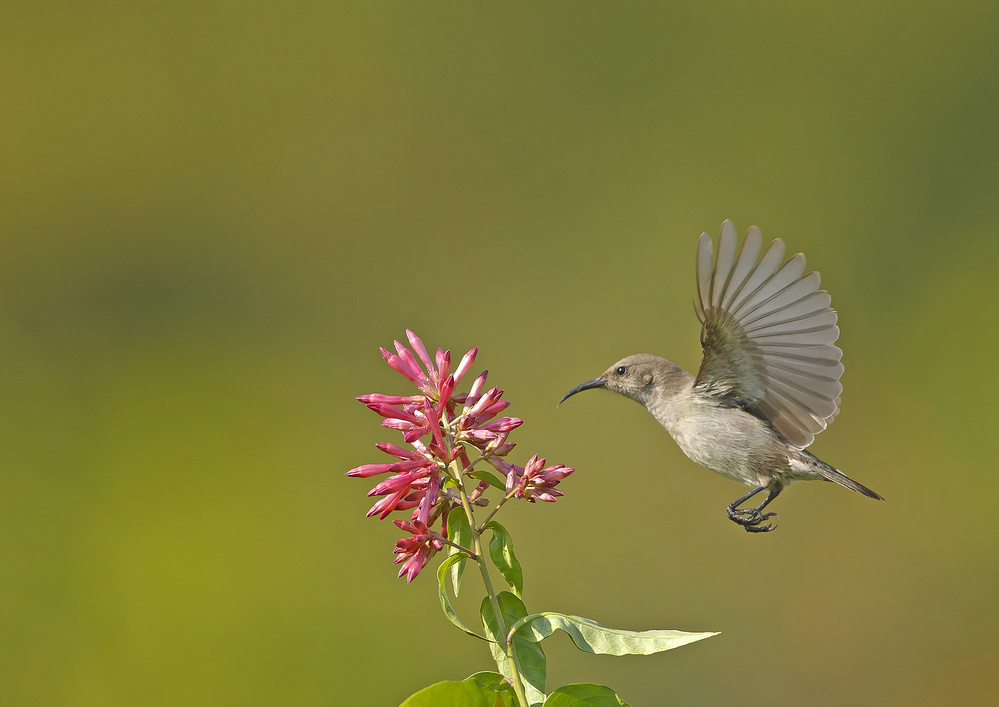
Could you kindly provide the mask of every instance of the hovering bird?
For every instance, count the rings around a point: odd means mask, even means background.
[[[838,339],[837,313],[830,308],[831,296],[819,288],[819,273],[804,274],[805,258],[800,252],[784,262],[784,242],[776,238],[762,254],[761,230],[752,225],[737,253],[737,234],[731,220],[722,223],[717,260],[707,232],[699,237],[696,261],[698,295],[693,305],[701,324],[702,361],[696,377],[657,355],[635,354],[618,361],[599,377],[572,388],[559,403],[584,390],[602,388],[621,394],[644,405],[692,461],[754,489],[727,506],[727,517],[750,532],[769,532],[777,526],[768,521],[778,514],[762,512],[785,487],[798,480],[829,480],[877,500],[883,498],[805,450],[837,414],[841,395],[842,351],[832,343]],[[766,490],[766,499],[756,508],[740,508],[741,504]]]

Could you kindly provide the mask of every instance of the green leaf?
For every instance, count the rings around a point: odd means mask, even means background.
[[[399,707],[515,707],[517,701],[506,692],[494,689],[483,681],[476,680],[474,675],[464,681],[443,681],[423,689],[406,699]]]
[[[528,632],[515,634],[511,647],[511,656],[506,655],[506,635],[500,633],[491,603],[488,596],[483,599],[480,612],[487,637],[496,641],[489,644],[494,658],[502,674],[509,679],[514,679],[514,666],[522,678],[529,703],[532,707],[541,704],[545,697],[546,671],[546,661],[544,653],[540,645]],[[497,595],[501,613],[508,629],[527,616],[526,608],[520,599],[511,593],[504,591]]]
[[[491,486],[505,492],[505,485],[497,476],[490,472],[485,470],[473,470],[466,475],[478,480],[485,480]]]
[[[462,555],[456,554],[444,560],[437,569],[439,597],[445,615],[451,623],[464,632],[469,635],[484,640],[488,640],[470,629],[463,623],[451,604],[447,593],[445,577],[449,568],[456,562],[461,559]]]
[[[504,527],[495,521],[491,521],[485,526],[492,531],[492,537],[489,544],[490,557],[515,595],[522,598],[523,592],[523,575],[521,566],[514,553],[512,539]]]
[[[500,673],[489,671],[480,671],[466,678],[466,682],[473,681],[494,691],[503,695],[511,707],[518,707],[516,694],[511,684]]]
[[[447,520],[448,534],[448,539],[464,547],[469,548],[471,544],[471,532],[467,516],[461,507],[456,507],[449,512]],[[449,556],[458,555],[460,559],[451,567],[451,576],[454,593],[457,598],[459,592],[461,579],[465,566],[466,555],[458,549],[447,545]]]
[[[616,655],[649,655],[668,650],[716,635],[718,632],[691,633],[674,630],[629,631],[604,627],[588,619],[551,612],[545,612],[525,617],[512,629],[519,633],[526,630],[535,641],[541,641],[558,629],[565,631],[579,650],[595,654]]]
[[[595,684],[583,683],[563,686],[551,693],[545,701],[543,707],[631,707],[628,703],[624,702],[611,688]]]

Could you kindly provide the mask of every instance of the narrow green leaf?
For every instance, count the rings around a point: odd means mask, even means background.
[[[471,546],[471,533],[467,517],[462,507],[456,507],[449,512],[447,520],[448,534],[448,539],[466,548]],[[451,546],[447,546],[449,556],[458,555],[460,559],[451,567],[451,577],[454,594],[457,598],[459,593],[461,578],[464,571],[467,556],[459,550]]]
[[[630,705],[621,699],[611,688],[601,685],[583,683],[567,685],[559,688],[549,695],[545,701],[543,707],[630,707]]]
[[[449,568],[462,557],[459,553],[444,560],[438,568],[437,572],[439,596],[440,602],[445,615],[451,623],[464,632],[469,635],[484,640],[488,640],[470,629],[463,623],[451,604],[447,594],[446,583],[446,576]]]
[[[490,556],[493,562],[515,595],[522,598],[523,594],[523,575],[521,566],[514,553],[512,538],[503,526],[494,520],[485,525],[493,532],[489,545]]]
[[[499,692],[484,684],[470,678],[464,681],[445,681],[437,683],[421,690],[405,700],[399,707],[515,707],[515,699],[511,700],[508,694]]]
[[[490,472],[485,470],[473,470],[466,475],[478,480],[485,480],[491,486],[505,492],[505,485],[497,476]]]
[[[671,649],[716,635],[718,632],[691,633],[674,630],[629,631],[604,627],[588,619],[551,612],[545,612],[525,617],[512,630],[519,632],[526,631],[537,641],[541,641],[558,629],[565,631],[579,650],[595,654],[616,655],[649,655]]]
[[[499,633],[492,605],[488,596],[483,599],[480,611],[487,636],[497,642],[489,645],[501,673],[509,679],[513,679],[514,673],[512,661],[523,680],[526,694],[531,706],[541,705],[545,697],[546,671],[546,661],[544,653],[540,645],[529,633],[515,634],[512,646],[512,656],[506,656],[506,636]],[[503,591],[496,596],[505,622],[508,629],[527,616],[526,608],[521,600],[510,592]]]

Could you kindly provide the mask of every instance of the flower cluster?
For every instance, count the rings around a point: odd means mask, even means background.
[[[554,487],[575,470],[561,465],[545,466],[546,460],[535,454],[528,462],[526,467],[520,467],[500,459],[488,459],[493,466],[506,475],[506,491],[514,497],[526,499],[533,503],[537,500],[552,502],[564,494]]]
[[[476,488],[466,495],[463,483],[478,462],[487,461],[506,476],[506,501],[510,498],[550,501],[563,494],[553,487],[574,470],[561,465],[544,468],[545,461],[536,455],[522,468],[503,459],[516,445],[507,441],[510,432],[524,422],[518,418],[498,416],[510,405],[496,386],[486,390],[487,370],[475,378],[467,393],[456,393],[456,387],[474,363],[478,349],[470,349],[452,372],[450,352],[438,349],[432,359],[420,338],[407,329],[407,337],[412,350],[395,341],[395,353],[380,349],[387,364],[417,386],[420,394],[405,396],[374,394],[358,396],[358,400],[382,417],[382,426],[400,431],[409,449],[390,443],[378,443],[376,447],[396,460],[386,463],[361,465],[347,472],[348,476],[365,478],[382,474],[392,474],[372,488],[368,495],[381,497],[366,514],[384,519],[393,512],[411,510],[410,521],[393,521],[410,536],[397,541],[395,562],[403,564],[399,574],[412,581],[447,539],[447,512],[463,502],[487,505],[482,496],[490,482],[480,479]],[[440,520],[440,532],[432,528]]]

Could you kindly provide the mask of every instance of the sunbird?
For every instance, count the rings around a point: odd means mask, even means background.
[[[806,449],[839,412],[843,369],[841,349],[833,345],[840,335],[829,293],[821,289],[819,272],[805,273],[805,257],[800,252],[784,262],[785,244],[778,237],[762,254],[762,234],[756,226],[750,227],[738,252],[736,228],[728,219],[722,223],[716,260],[710,235],[701,233],[696,256],[697,295],[693,305],[701,325],[702,361],[696,377],[663,358],[648,354],[631,355],[613,364],[601,376],[572,388],[559,403],[584,390],[602,388],[621,394],[644,405],[691,460],[715,472],[754,488],[727,506],[728,518],[753,533],[773,531],[776,513],[763,511],[792,481],[821,479],[832,481],[876,500],[882,497],[813,455]],[[739,506],[766,490],[766,499],[753,509]]]

